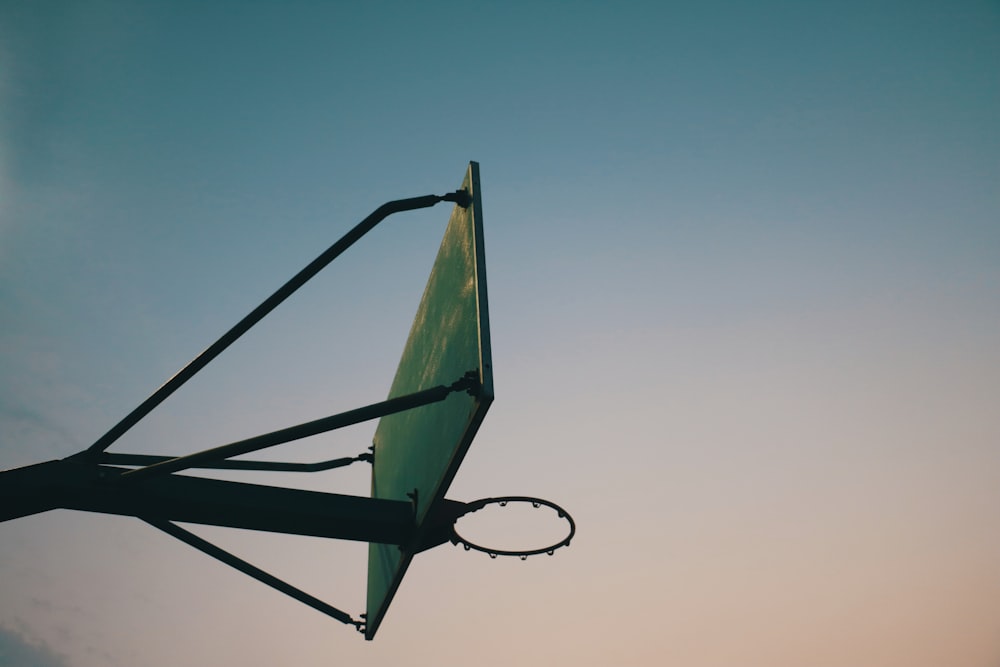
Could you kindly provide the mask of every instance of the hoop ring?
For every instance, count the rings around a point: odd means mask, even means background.
[[[508,496],[504,497],[488,498],[475,501],[467,504],[468,509],[462,516],[479,510],[491,504],[497,504],[503,507],[510,503],[531,503],[533,507],[537,508],[543,505],[552,509],[557,513],[558,517],[566,520],[569,526],[568,535],[560,541],[549,546],[537,549],[521,550],[507,550],[487,548],[469,541],[460,535],[453,524],[451,530],[451,542],[456,545],[461,544],[465,550],[476,550],[488,554],[492,558],[499,556],[516,556],[524,560],[529,556],[544,554],[553,555],[555,550],[564,547],[568,547],[575,534],[576,528],[574,520],[564,509],[552,502],[539,498],[524,496]]]

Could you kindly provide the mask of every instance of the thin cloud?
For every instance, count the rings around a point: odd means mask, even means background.
[[[24,452],[31,452],[38,458],[53,456],[66,449],[67,443],[75,447],[79,440],[54,420],[41,413],[5,400],[0,388],[0,433],[5,444],[0,444],[0,453],[9,456]],[[10,461],[4,460],[0,465],[3,468]]]
[[[16,630],[0,625],[0,664],[10,667],[72,667],[72,664],[67,657],[60,655],[43,642],[34,642]]]

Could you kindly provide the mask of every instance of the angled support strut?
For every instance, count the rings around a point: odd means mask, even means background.
[[[345,624],[352,625],[360,632],[364,632],[364,621],[354,619],[347,613],[299,589],[182,528],[168,521],[140,517],[147,523],[237,570]]]
[[[167,460],[124,473],[121,480],[132,482],[136,480],[178,471],[252,452],[306,437],[444,400],[452,392],[464,390],[474,392],[478,386],[477,373],[470,371],[450,385],[441,385],[328,417],[261,435],[200,452]]]
[[[319,472],[344,467],[356,462],[373,462],[373,456],[372,452],[365,452],[353,457],[344,457],[312,463],[287,462],[248,460],[225,460],[201,463],[196,468],[203,469],[286,472]],[[98,461],[104,464],[134,466],[144,467],[172,460],[177,457],[157,455],[114,453],[104,452]]]
[[[293,277],[222,336],[179,371],[130,413],[96,441],[86,451],[88,455],[95,456],[106,449],[205,366],[331,262],[388,216],[398,212],[430,207],[442,201],[451,201],[464,208],[471,204],[471,195],[462,189],[442,196],[430,195],[387,202],[378,208]]]

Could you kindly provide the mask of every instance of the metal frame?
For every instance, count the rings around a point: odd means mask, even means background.
[[[68,458],[0,472],[0,522],[59,508],[134,516],[270,586],[364,633],[365,623],[267,573],[172,523],[176,521],[286,533],[404,545],[421,550],[446,542],[451,537],[447,527],[464,512],[465,503],[444,502],[433,521],[440,526],[421,537],[421,544],[413,545],[414,508],[411,502],[324,493],[184,476],[175,473],[194,468],[313,472],[340,467],[358,461],[372,462],[372,453],[309,464],[238,460],[233,457],[439,401],[459,390],[475,395],[482,391],[474,371],[453,382],[182,457],[106,453],[108,448],[149,413],[316,274],[388,216],[398,212],[426,208],[445,200],[466,208],[473,202],[469,192],[461,190],[441,196],[431,195],[387,202],[370,214],[179,371],[88,448]],[[138,467],[124,469],[110,464]]]

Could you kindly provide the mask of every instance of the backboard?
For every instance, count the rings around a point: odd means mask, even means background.
[[[391,386],[389,399],[441,385],[451,385],[471,371],[478,375],[479,389],[473,392],[455,391],[443,401],[382,417],[375,433],[371,497],[415,502],[415,544],[421,541],[429,511],[442,501],[493,399],[493,387],[483,239],[483,222],[478,163],[471,161],[461,187],[471,195],[471,204],[464,208],[455,204]],[[370,542],[365,637],[372,640],[415,552],[414,548]]]

